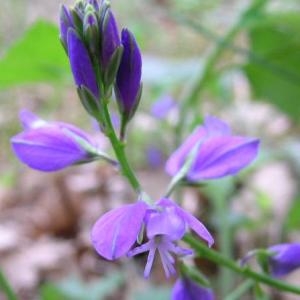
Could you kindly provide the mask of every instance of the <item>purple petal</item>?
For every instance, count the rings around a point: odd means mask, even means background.
[[[31,112],[25,109],[20,111],[19,116],[21,123],[24,129],[29,129],[36,128],[42,126],[47,125],[47,122],[43,120]]]
[[[191,135],[189,135],[182,145],[173,153],[167,161],[166,164],[166,168],[165,166],[166,171],[169,175],[173,176],[180,170],[187,158],[190,152],[196,144],[202,140],[206,137],[206,131],[202,126],[198,126],[193,132]]]
[[[176,282],[172,290],[171,300],[215,300],[213,292],[210,288],[203,287],[197,284],[191,280],[187,278],[179,278]]]
[[[298,243],[291,243],[289,244],[281,244],[270,247],[268,249],[271,253],[274,252],[274,255],[270,257],[269,261],[270,265],[270,271],[272,275],[276,277],[280,277],[288,274],[296,269],[300,267],[300,244]]]
[[[184,235],[186,231],[185,221],[182,217],[177,211],[175,206],[174,206],[172,201],[167,199],[163,199],[157,202],[157,209],[150,212],[147,216],[146,222],[147,234],[148,238],[150,239],[158,235],[165,235],[171,240],[177,240],[181,239]]]
[[[98,219],[92,229],[91,236],[92,242],[96,250],[100,255],[109,260],[114,260],[126,254],[132,246],[136,240],[142,225],[144,217],[146,212],[147,206],[143,201],[136,202],[138,203],[126,205],[108,212]]]
[[[204,126],[208,135],[208,137],[219,136],[229,135],[231,134],[231,130],[227,124],[219,119],[213,116],[206,116],[204,122]]]
[[[228,175],[233,175],[251,163],[257,155],[258,151],[259,141],[255,139],[233,136],[225,136],[223,137],[218,137],[207,140],[199,147],[199,152],[190,170],[187,175],[187,178],[192,181],[197,181],[218,178]]]
[[[40,127],[32,130],[27,130],[15,136],[11,140],[12,146],[15,153],[20,160],[31,168],[43,171],[56,171],[88,158],[87,152],[81,148],[79,144],[70,136],[64,133],[61,129],[56,126],[50,126],[52,125]]]
[[[158,119],[164,119],[168,114],[171,110],[177,107],[177,105],[173,98],[171,96],[167,95],[166,95],[156,100],[158,101],[155,101],[151,108],[151,115],[157,118]]]
[[[70,27],[74,27],[72,18],[70,13],[68,9],[63,5],[62,5],[60,9],[60,18],[59,22],[60,26],[60,36],[65,45],[67,45],[67,36],[68,30]]]
[[[187,212],[174,202],[169,199],[165,198],[159,201],[159,205],[164,207],[169,206],[173,206],[176,210],[177,214],[181,217],[192,230],[196,232],[199,237],[200,237],[208,243],[209,247],[211,247],[214,242],[214,239],[204,225],[196,218],[191,214]]]
[[[78,87],[84,86],[88,88],[97,99],[99,96],[99,92],[92,64],[87,50],[84,44],[77,34],[73,29],[69,29],[67,34],[68,38],[68,51],[72,72],[74,77],[75,83]]]
[[[104,68],[105,70],[109,63],[112,56],[115,51],[121,44],[120,38],[119,36],[117,24],[113,14],[109,8],[108,8],[104,17],[104,19],[102,27],[102,42],[101,61]]]
[[[132,114],[136,107],[138,103],[139,99],[139,94],[141,86],[141,73],[142,63],[141,54],[139,48],[133,35],[129,30],[123,28],[122,33],[122,42],[124,49],[116,79],[116,83],[115,87],[117,100],[122,113],[128,114],[128,116]]]
[[[197,181],[218,178],[229,175],[233,175],[252,162],[257,155],[259,143],[257,139],[235,136],[230,135],[230,129],[227,124],[216,118],[211,116],[205,118],[204,126],[197,127],[196,129],[172,155],[171,155],[166,164],[166,172],[172,176],[175,176],[180,170],[187,160],[188,156],[197,144],[200,144],[194,161],[186,176],[189,181]]]

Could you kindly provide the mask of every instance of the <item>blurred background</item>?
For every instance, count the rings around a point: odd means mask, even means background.
[[[300,165],[300,4],[298,0],[251,1],[247,0],[144,0],[111,0],[112,7],[120,28],[126,27],[134,32],[143,53],[143,95],[138,112],[131,124],[128,139],[129,156],[146,191],[156,200],[163,195],[169,180],[164,171],[164,162],[183,138],[209,113],[227,121],[237,133],[261,138],[261,151],[256,163],[235,178],[215,182],[202,189],[184,188],[182,195],[183,205],[201,219],[214,233],[217,241],[215,248],[236,259],[243,257],[249,250],[283,242],[300,241],[300,193],[299,189]],[[17,113],[23,108],[29,109],[46,120],[58,120],[72,123],[88,131],[106,151],[111,151],[108,143],[82,108],[74,87],[68,61],[58,38],[58,13],[61,0],[0,0],[0,229],[0,268],[21,299],[53,300],[58,299],[168,299],[174,279],[165,280],[162,267],[158,261],[149,280],[143,280],[142,275],[146,257],[142,256],[130,261],[125,258],[115,262],[107,262],[97,255],[92,248],[89,236],[90,227],[102,213],[123,203],[133,201],[134,196],[126,182],[110,166],[100,162],[70,168],[61,172],[48,174],[31,170],[20,163],[12,153],[9,138],[21,131]],[[218,267],[200,258],[189,262],[196,265],[210,278],[217,295],[220,289],[232,291],[242,280],[230,273],[224,289],[224,275]],[[264,287],[267,299],[300,299]],[[219,202],[225,203],[227,232],[223,232],[217,209]],[[161,115],[154,114],[156,101],[172,101],[172,105]],[[193,98],[184,119],[180,116],[179,105],[189,97]],[[284,280],[300,285],[300,270]],[[240,299],[257,299],[250,292]],[[72,5],[73,1],[65,0],[64,5]],[[178,123],[182,134],[177,136]],[[221,241],[225,234],[227,246]]]

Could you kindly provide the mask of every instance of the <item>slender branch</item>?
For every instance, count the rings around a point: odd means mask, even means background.
[[[219,241],[220,251],[227,257],[231,259],[232,257],[232,236],[231,227],[229,223],[228,214],[229,216],[228,202],[225,195],[221,195],[214,200],[214,209],[217,217],[220,223],[219,230],[220,230],[219,235]],[[223,266],[220,270],[219,283],[221,295],[223,296],[228,293],[231,288],[233,284],[233,279],[232,272],[228,269]]]
[[[5,277],[5,276],[1,270],[0,271],[0,290],[2,290],[6,296],[8,300],[16,300],[18,299],[15,293]]]
[[[133,171],[127,159],[127,157],[125,151],[124,143],[119,140],[115,132],[110,116],[108,109],[107,102],[106,104],[104,100],[103,111],[106,124],[106,134],[109,139],[114,150],[116,156],[120,164],[121,169],[122,173],[128,180],[132,187],[136,192],[140,194],[141,192],[141,188],[140,184]]]
[[[224,266],[241,275],[244,277],[253,279],[253,280],[267,285],[278,289],[282,291],[288,292],[300,295],[300,285],[299,287],[291,285],[279,280],[275,279],[264,274],[255,272],[247,267],[242,267],[238,264],[232,260],[226,257],[214,250],[207,247],[207,246],[190,235],[186,235],[183,240],[190,244],[198,255],[216,263],[216,264]]]

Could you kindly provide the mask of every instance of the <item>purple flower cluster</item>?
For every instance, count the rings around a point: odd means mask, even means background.
[[[74,6],[69,9],[64,6],[61,7],[60,16],[60,38],[69,58],[71,68],[81,101],[88,112],[93,115],[101,111],[103,104],[101,99],[110,97],[113,85],[115,90],[115,94],[122,118],[127,122],[134,115],[140,99],[141,93],[141,73],[142,63],[140,50],[132,33],[127,29],[122,29],[120,37],[116,21],[114,16],[107,1],[100,1],[82,0],[76,2]]]
[[[102,130],[106,126],[113,133],[112,144],[116,143],[120,152],[126,123],[133,117],[140,100],[142,87],[141,80],[142,61],[140,51],[133,34],[127,29],[123,29],[120,34],[110,6],[106,1],[88,0],[78,0],[72,8],[61,7],[60,16],[60,38],[68,56],[75,83],[81,100],[87,112],[96,118]],[[174,275],[176,258],[191,255],[193,251],[180,246],[180,241],[190,229],[210,247],[215,243],[213,237],[201,222],[166,196],[151,204],[144,199],[141,192],[139,200],[134,203],[121,206],[102,215],[93,226],[91,233],[91,239],[96,252],[107,260],[114,260],[124,256],[131,257],[144,253],[149,253],[144,271],[144,277],[148,278],[157,252],[159,254],[166,277]],[[257,155],[259,144],[258,139],[233,135],[228,125],[216,118],[210,116],[205,118],[203,125],[198,127],[170,157],[166,164],[166,172],[176,179],[197,182],[234,175],[251,163]],[[75,164],[83,163],[102,158],[116,164],[113,160],[99,150],[95,142],[82,130],[70,124],[59,122],[46,122],[28,111],[23,111],[19,114],[24,131],[11,138],[12,147],[17,157],[31,168],[47,172],[56,171]],[[289,273],[300,265],[299,256],[300,248],[299,244],[270,246],[268,256],[271,272],[275,277]],[[210,288],[201,286],[184,276],[176,281],[172,293],[172,300],[186,300],[191,299],[214,300],[214,295]],[[107,101],[110,97],[114,89],[120,113],[120,141],[115,135],[109,110],[106,110]],[[165,98],[154,106],[152,112],[158,118],[164,118],[176,105],[172,98]],[[116,149],[117,156],[123,164],[122,157]],[[175,187],[178,182],[174,180]]]

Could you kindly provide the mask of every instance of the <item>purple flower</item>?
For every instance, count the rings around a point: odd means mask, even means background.
[[[166,172],[174,177],[182,168],[193,154],[191,165],[187,171],[186,179],[193,182],[210,179],[220,178],[229,175],[234,175],[253,161],[257,155],[259,143],[258,139],[240,136],[231,135],[231,131],[227,124],[216,118],[210,116],[205,118],[204,125],[197,127],[194,131],[175,152],[171,155],[166,164]]]
[[[169,113],[169,112],[177,107],[177,105],[173,98],[171,96],[167,95],[161,97],[156,101],[153,104],[151,108],[151,115],[152,115],[158,119],[164,119]]]
[[[141,73],[142,63],[141,54],[139,48],[133,35],[128,29],[122,29],[122,44],[124,48],[123,54],[121,60],[116,79],[115,88],[115,92],[119,108],[122,115],[125,119],[129,120],[134,114],[138,105],[140,99],[141,93]]]
[[[280,244],[269,247],[268,251],[270,254],[268,258],[269,266],[269,270],[271,274],[275,277],[280,277],[288,274],[298,268],[300,268],[300,243],[287,243],[285,244]]]
[[[213,291],[209,288],[201,286],[197,284],[193,281],[188,278],[179,278],[175,283],[174,288],[173,286],[171,298],[173,300],[214,300],[214,296]]]
[[[157,202],[155,207],[148,209],[144,220],[148,241],[140,246],[139,246],[128,252],[128,256],[131,257],[141,253],[147,252],[149,251],[148,257],[144,272],[144,276],[148,278],[153,264],[156,251],[158,251],[161,259],[166,276],[167,277],[176,273],[174,266],[175,260],[171,254],[172,253],[181,256],[192,254],[192,250],[182,248],[175,243],[184,236],[188,228],[190,228],[194,231],[211,246],[214,242],[212,237],[204,225],[193,216],[185,211],[172,201],[166,198],[163,198]]]
[[[92,63],[87,50],[82,40],[73,29],[69,29],[67,35],[68,53],[71,67],[75,83],[80,89],[82,86],[86,87],[97,99],[99,96],[99,90],[97,85],[96,78],[93,67]]]
[[[148,258],[145,269],[144,276],[148,277],[152,267],[156,250],[159,252],[167,278],[175,272],[174,264],[175,260],[171,253],[181,256],[192,254],[191,250],[179,247],[176,242],[182,238],[189,227],[194,231],[211,246],[214,242],[212,237],[203,224],[190,214],[185,211],[172,201],[163,197],[153,207],[148,205],[141,201],[115,209],[107,213],[100,217],[93,227],[91,234],[91,239],[94,247],[100,255],[109,260],[114,260],[126,254],[131,257],[141,253],[149,251]],[[146,243],[131,250],[130,249],[137,240],[143,226],[146,230],[148,240]]]
[[[91,160],[98,155],[96,147],[91,141],[87,134],[78,128],[70,124],[59,122],[47,122],[39,118],[30,112],[25,110],[20,113],[21,122],[24,128],[24,131],[11,138],[12,147],[17,157],[31,168],[47,172],[56,171],[77,163],[86,162]]]

